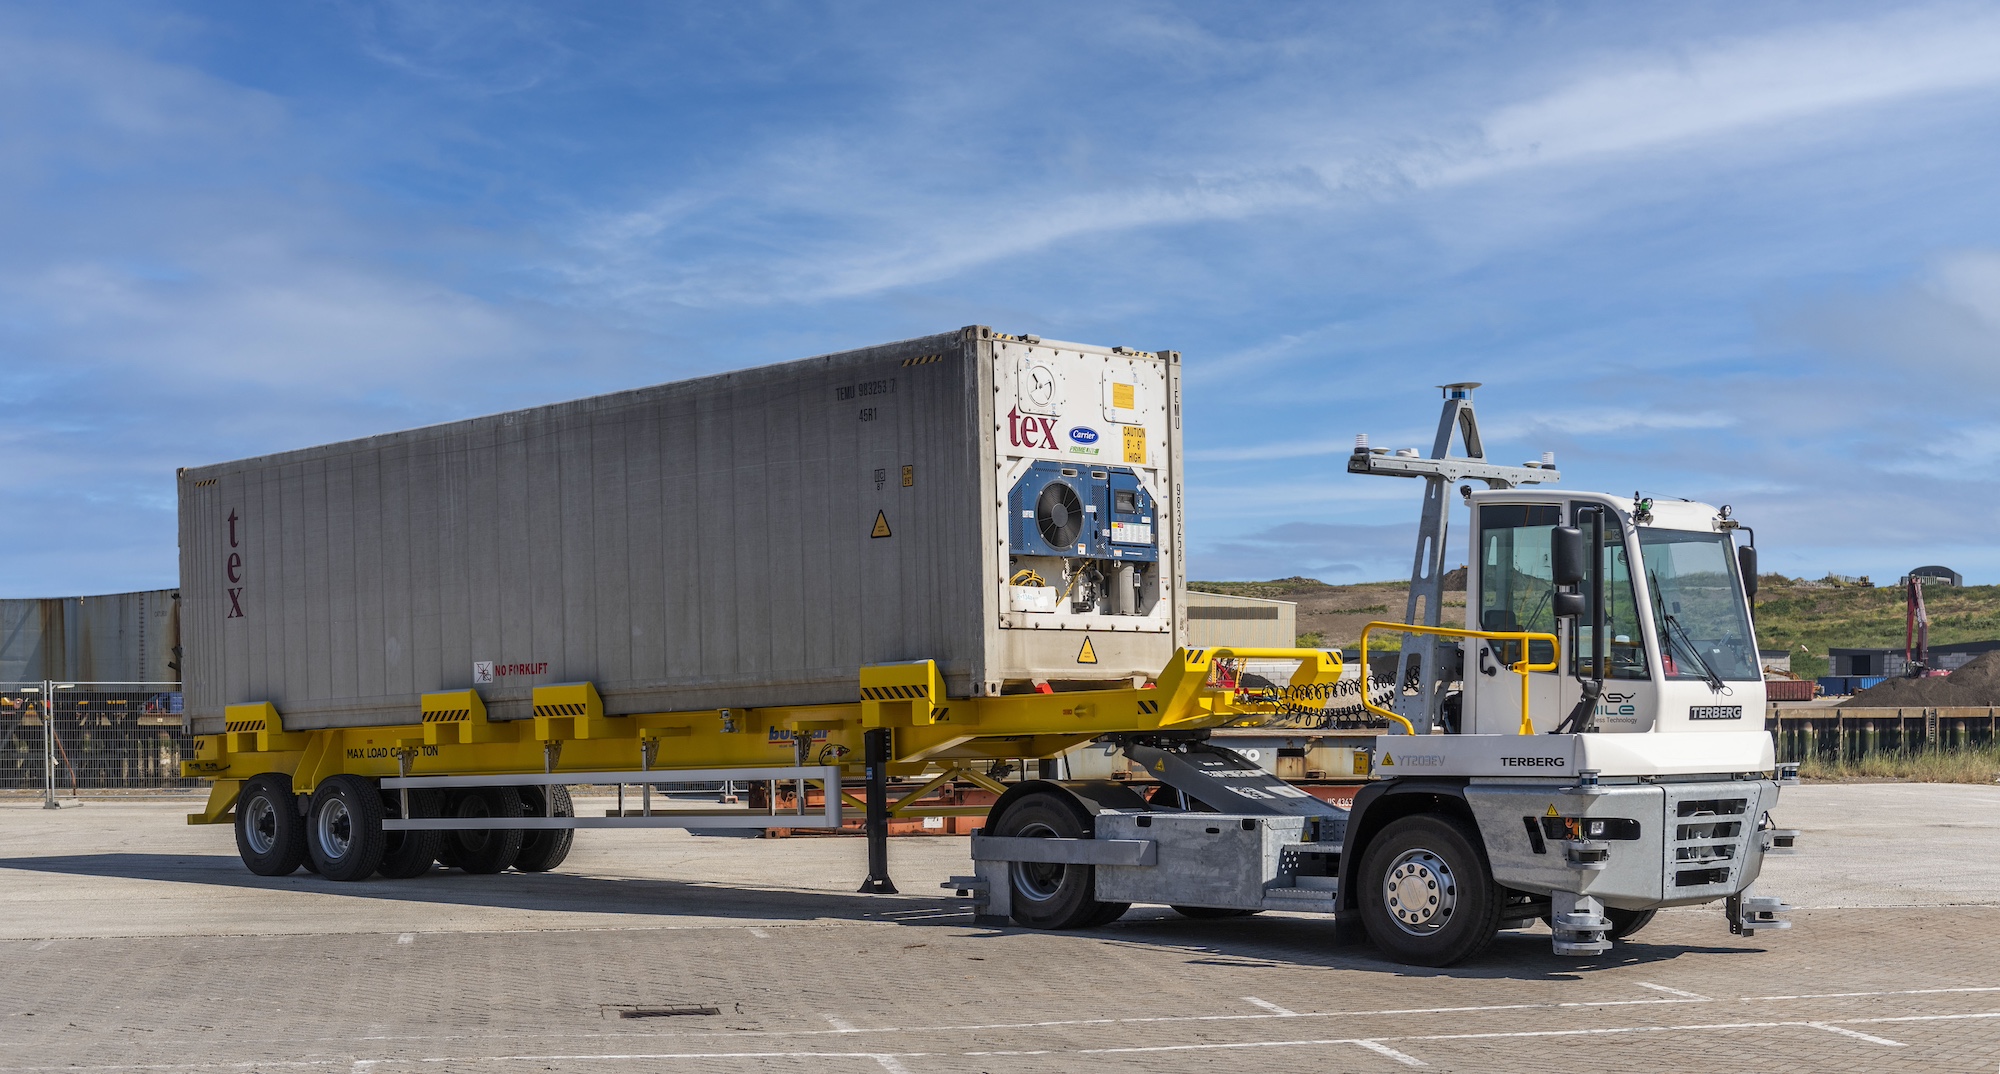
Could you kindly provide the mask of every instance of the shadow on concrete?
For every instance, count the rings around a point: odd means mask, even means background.
[[[886,896],[791,890],[646,878],[624,878],[555,873],[476,875],[441,869],[419,878],[338,883],[303,871],[284,877],[262,877],[246,872],[236,856],[122,852],[0,858],[0,868],[81,876],[125,878],[275,892],[299,892],[367,899],[556,913],[738,919],[759,921],[832,919],[973,929],[979,937],[997,939],[1033,934],[1033,930],[975,925],[969,902],[940,894]],[[1720,914],[1664,916],[1642,935],[1595,959],[1561,958],[1551,953],[1545,929],[1505,932],[1478,958],[1455,967],[1435,969],[1402,965],[1381,956],[1369,942],[1337,943],[1330,918],[1268,915],[1218,920],[1188,920],[1163,907],[1143,906],[1113,924],[1063,935],[1151,949],[1182,948],[1188,965],[1285,968],[1310,967],[1392,973],[1405,978],[1547,981],[1580,979],[1593,970],[1668,962],[1689,954],[1754,954],[1762,947],[1749,939],[1725,946],[1675,941],[1696,932],[1721,932],[1724,944],[1730,943]]]
[[[1722,915],[1673,915],[1657,921],[1638,937],[1616,944],[1610,952],[1590,959],[1554,955],[1546,928],[1502,932],[1480,956],[1454,967],[1434,968],[1403,965],[1385,957],[1367,940],[1337,944],[1331,921],[1323,918],[1260,916],[1217,920],[1184,920],[1167,910],[1154,914],[1135,909],[1126,919],[1094,931],[1108,939],[1150,947],[1170,945],[1189,949],[1189,965],[1220,965],[1239,968],[1315,966],[1325,968],[1388,972],[1404,978],[1486,980],[1556,981],[1581,979],[1595,970],[1656,964],[1695,954],[1750,955],[1765,950],[1757,941],[1729,936]],[[1717,945],[1692,939],[1698,933],[1716,937]]]
[[[264,877],[247,872],[236,855],[200,855],[123,852],[0,858],[0,869],[159,881],[274,892],[300,892],[368,899],[547,912],[758,919],[819,918],[969,925],[971,908],[941,892],[938,896],[887,896],[771,889],[647,878],[600,877],[555,872],[478,875],[440,869],[415,879],[335,882],[304,871],[281,877]]]

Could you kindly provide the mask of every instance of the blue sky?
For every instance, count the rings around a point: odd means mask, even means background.
[[[1053,338],[1183,351],[1188,369],[1189,532],[1193,577],[1379,579],[1406,573],[1419,486],[1343,473],[1355,432],[1381,445],[1428,441],[1441,382],[1475,379],[1490,450],[1511,462],[1554,450],[1569,486],[1728,502],[1757,532],[1768,570],[1888,577],[1933,561],[2000,583],[2000,424],[2000,8],[1991,5],[1053,4],[519,4],[487,3],[13,3],[0,17],[0,377],[10,414],[0,438],[0,596],[102,592],[175,583],[173,469],[982,323]]]

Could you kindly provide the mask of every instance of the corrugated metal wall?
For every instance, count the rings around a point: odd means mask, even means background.
[[[181,681],[176,653],[179,643],[178,590],[154,590],[96,596],[0,600],[0,682],[20,683],[53,680],[74,682],[165,683]]]
[[[593,680],[613,713],[851,700],[858,665],[933,656],[969,686],[983,657],[980,467],[990,466],[977,423],[982,392],[975,340],[956,333],[183,472],[181,572],[187,602],[188,708],[199,722],[244,699],[276,702],[292,728],[367,723],[407,716],[421,693],[477,685],[496,719],[525,717],[533,685]],[[879,512],[890,522],[892,539],[870,538]]]

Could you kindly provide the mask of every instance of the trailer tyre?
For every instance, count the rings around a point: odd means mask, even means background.
[[[541,872],[553,870],[565,860],[572,847],[575,833],[574,828],[525,831],[522,846],[513,867],[521,872]],[[566,787],[555,785],[548,787],[524,787],[520,789],[525,815],[530,816],[552,815],[558,817],[574,817],[574,807],[571,797]],[[543,796],[544,791],[552,793],[554,806],[552,814],[547,810]]]
[[[496,874],[504,871],[515,863],[523,845],[524,833],[519,829],[479,829],[447,832],[445,843],[455,864],[465,872],[473,874]],[[513,787],[484,787],[468,789],[455,798],[451,814],[462,819],[487,818],[520,818],[525,814],[521,797]]]
[[[337,775],[321,782],[314,792],[307,818],[307,847],[319,874],[328,879],[342,882],[362,880],[376,873],[386,850],[386,835],[382,826],[385,815],[380,790],[370,781],[354,775]]]
[[[1478,849],[1477,836],[1459,822],[1432,814],[1404,817],[1388,824],[1371,843],[1360,868],[1358,893],[1363,924],[1375,946],[1400,963],[1446,967],[1472,957],[1491,943],[1498,931],[1502,900]]]
[[[240,857],[252,874],[264,876],[285,876],[295,872],[306,859],[305,828],[288,775],[267,773],[253,777],[244,784],[235,806],[235,834]]]
[[[1010,864],[1012,918],[1023,926],[1041,929],[1073,929],[1108,923],[1128,909],[1130,904],[1102,903],[1094,897],[1094,866],[1015,862]],[[1092,818],[1083,805],[1066,793],[1039,791],[1021,797],[1011,805],[991,828],[997,837],[1088,839],[1093,833]]]
[[[378,871],[381,876],[391,879],[406,879],[421,876],[429,871],[440,847],[442,833],[437,831],[385,831],[385,852]],[[410,819],[434,818],[439,816],[441,806],[438,792],[431,790],[409,790]],[[386,791],[382,794],[386,816],[401,819],[402,792]]]

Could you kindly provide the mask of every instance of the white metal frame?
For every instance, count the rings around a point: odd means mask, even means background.
[[[841,771],[838,765],[723,769],[531,773],[464,776],[406,776],[382,778],[381,786],[386,790],[586,784],[647,785],[742,781],[746,782],[813,781],[823,785],[826,803],[822,812],[805,812],[803,792],[799,796],[799,812],[776,813],[775,796],[766,812],[735,811],[716,813],[675,810],[671,813],[653,813],[649,805],[643,816],[387,819],[382,826],[388,831],[431,830],[543,830],[585,828],[765,828],[769,827],[838,829],[842,826]]]

